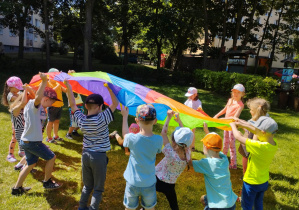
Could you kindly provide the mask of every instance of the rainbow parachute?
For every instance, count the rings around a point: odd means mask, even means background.
[[[167,110],[171,109],[180,113],[180,117],[184,125],[185,126],[190,128],[201,127],[203,126],[203,121],[207,123],[209,127],[217,127],[226,130],[230,130],[229,124],[232,120],[215,119],[208,116],[187,106],[168,97],[148,88],[141,85],[104,72],[85,72],[68,74],[63,72],[52,72],[47,74],[49,78],[58,82],[65,87],[63,83],[64,79],[68,80],[73,89],[74,92],[84,95],[89,95],[93,93],[101,94],[104,98],[105,104],[111,104],[111,99],[108,91],[106,87],[104,87],[104,83],[107,83],[118,99],[121,104],[129,108],[129,114],[135,116],[136,110],[139,105],[149,103],[153,104],[156,109],[158,122],[159,123],[163,124],[167,116]],[[41,81],[39,75],[35,75],[30,82],[30,85],[35,87],[39,85]],[[177,126],[177,123],[173,119],[169,122],[171,126]],[[119,105],[117,109],[121,109]]]

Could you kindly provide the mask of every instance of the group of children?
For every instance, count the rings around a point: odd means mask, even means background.
[[[69,100],[70,115],[75,125],[71,124],[68,135],[77,127],[83,132],[82,173],[83,187],[79,204],[79,209],[98,209],[104,190],[108,160],[106,152],[110,150],[110,138],[116,137],[120,145],[125,146],[129,159],[124,175],[126,186],[124,194],[123,203],[126,209],[136,209],[139,205],[139,198],[144,209],[154,209],[157,202],[156,191],[164,193],[172,209],[179,209],[175,187],[177,179],[187,166],[204,175],[207,195],[203,195],[200,199],[206,209],[235,209],[238,196],[232,191],[229,169],[237,169],[235,139],[241,143],[239,150],[243,156],[243,167],[244,175],[242,193],[242,209],[262,209],[263,203],[263,194],[267,190],[269,177],[269,166],[277,149],[277,144],[273,137],[278,128],[277,123],[271,118],[266,116],[269,109],[269,104],[266,100],[258,98],[251,99],[247,102],[252,118],[249,122],[238,119],[244,107],[241,99],[245,94],[245,87],[240,84],[235,85],[232,90],[231,97],[223,110],[213,117],[217,118],[224,114],[226,119],[233,119],[230,125],[233,131],[224,131],[224,140],[216,133],[210,133],[206,124],[202,125],[206,134],[202,140],[203,144],[203,151],[206,157],[200,160],[191,160],[191,153],[194,149],[195,131],[184,126],[178,114],[171,110],[167,111],[167,118],[160,135],[155,135],[152,128],[157,121],[157,114],[154,106],[150,104],[143,104],[137,108],[135,122],[129,128],[128,123],[128,117],[129,111],[127,107],[122,107],[121,113],[123,117],[122,130],[123,139],[116,131],[109,135],[108,125],[114,120],[113,113],[118,105],[118,100],[107,83],[105,86],[109,91],[112,101],[111,105],[103,111],[104,103],[103,97],[98,94],[91,94],[86,98],[85,107],[88,112],[85,116],[82,110],[83,101],[75,98],[71,86],[68,81],[64,81],[66,87],[65,91]],[[62,185],[54,182],[51,178],[56,155],[43,142],[42,123],[46,118],[45,108],[50,107],[56,102],[61,102],[54,88],[46,87],[48,83],[47,75],[40,73],[41,83],[36,92],[27,85],[22,86],[21,80],[16,77],[9,78],[6,83],[2,101],[6,105],[15,101],[13,106],[10,106],[14,133],[12,138],[11,145],[18,141],[20,148],[19,154],[24,151],[27,164],[20,173],[18,180],[12,190],[12,195],[21,195],[31,188],[21,187],[26,177],[36,164],[39,157],[46,159],[45,174],[43,185],[45,189],[57,189]],[[184,104],[196,110],[202,110],[202,106],[199,100],[196,88],[189,88],[186,94],[188,99]],[[171,135],[170,141],[167,135],[169,124],[172,116],[179,125]],[[155,166],[156,154],[162,152],[166,156]],[[54,140],[59,138],[55,130],[55,123],[59,117],[52,119],[53,125],[48,125],[54,127]],[[229,147],[230,151],[230,165],[226,154]],[[238,127],[245,130],[244,134],[238,131]],[[92,197],[88,208],[88,200],[92,192]],[[12,151],[7,159],[14,158]],[[59,116],[60,109],[54,112]],[[48,140],[50,138],[47,131]]]

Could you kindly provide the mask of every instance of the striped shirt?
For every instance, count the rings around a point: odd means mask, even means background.
[[[74,120],[80,128],[83,134],[83,149],[90,151],[103,152],[109,151],[111,149],[110,145],[109,134],[108,124],[115,119],[112,112],[109,106],[106,110],[98,114],[94,115],[89,115],[87,116],[83,114],[80,110],[76,110],[74,113]]]
[[[12,112],[11,115],[11,120],[13,124],[15,132],[15,136],[18,142],[20,141],[22,133],[23,133],[24,129],[25,122],[23,113],[23,109],[22,109],[17,117],[14,116]]]

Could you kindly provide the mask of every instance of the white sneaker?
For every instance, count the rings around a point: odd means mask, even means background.
[[[25,156],[25,152],[23,151],[18,151],[18,154],[20,157],[24,157]]]
[[[11,154],[13,155],[9,154],[6,159],[8,162],[15,162],[18,160],[13,156],[15,155]]]

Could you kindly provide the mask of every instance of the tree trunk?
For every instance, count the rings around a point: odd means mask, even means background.
[[[259,44],[257,53],[255,59],[255,63],[254,74],[258,73],[257,72],[258,59],[261,47],[263,43],[265,36],[266,32],[267,34],[268,29],[270,16],[271,16],[275,1],[276,0],[272,0],[271,8],[270,8],[268,16],[266,22],[264,30],[262,37],[262,38]]]
[[[238,8],[237,16],[236,25],[235,32],[233,40],[233,50],[236,50],[237,43],[240,27],[242,18],[243,14],[242,16],[242,11],[244,3],[244,0],[241,0],[237,1],[241,3],[240,4]]]
[[[74,48],[73,63],[73,69],[76,69],[77,67],[78,53],[78,46],[75,46]]]
[[[223,55],[225,52],[225,48],[224,50],[225,46],[226,33],[227,23],[227,16],[228,4],[227,0],[225,0],[224,13],[223,26],[222,35],[221,44],[221,48],[219,58],[219,71],[222,71],[222,61]]]
[[[207,62],[207,51],[209,35],[208,30],[208,18],[207,13],[206,0],[203,0],[202,3],[203,3],[204,17],[204,30],[205,38],[203,52],[203,68],[206,68]]]
[[[48,0],[44,0],[43,2],[45,19],[45,38],[46,54],[46,69],[49,70],[50,68],[50,53],[49,36],[49,24],[48,11],[47,4]]]
[[[253,23],[254,19],[253,19],[256,9],[257,4],[257,0],[254,0],[252,3],[252,7],[253,7],[249,18],[249,22],[248,26],[246,30],[245,36],[242,43],[242,50],[244,50],[248,42],[248,37],[249,39],[250,32],[253,26]]]
[[[92,64],[91,59],[91,50],[92,32],[92,15],[93,7],[95,0],[86,0],[85,7],[85,21],[84,40],[84,71],[91,71]]]
[[[19,59],[23,59],[24,55],[24,30],[25,24],[20,24],[19,27],[19,44],[18,53],[18,57]],[[23,23],[23,20],[20,21]]]
[[[162,46],[162,41],[161,40],[159,41],[157,37],[156,39],[157,53],[157,61],[158,59],[157,64],[157,68],[159,71],[160,67],[161,60]]]
[[[269,71],[271,71],[273,61],[274,57],[274,56],[276,45],[277,38],[280,24],[282,13],[283,15],[283,11],[286,1],[287,0],[283,0],[280,13],[279,14],[278,20],[277,23],[277,28],[276,28],[274,36],[272,42],[272,49],[270,57],[269,67],[267,73],[266,71],[266,76],[267,76]]]
[[[19,28],[18,27],[19,37],[19,42],[18,57],[19,59],[23,59],[24,57],[24,32],[26,24],[26,20],[28,15],[29,8],[27,5],[24,9],[23,13],[19,14],[18,18],[17,16],[18,22],[17,20],[18,24]]]
[[[124,68],[125,70],[128,63],[128,47],[129,43],[128,39],[127,30],[128,12],[128,0],[124,0],[124,3],[122,7],[122,18],[123,18],[122,22],[122,26],[123,32],[122,36],[124,47],[124,60],[123,64],[126,66]]]

